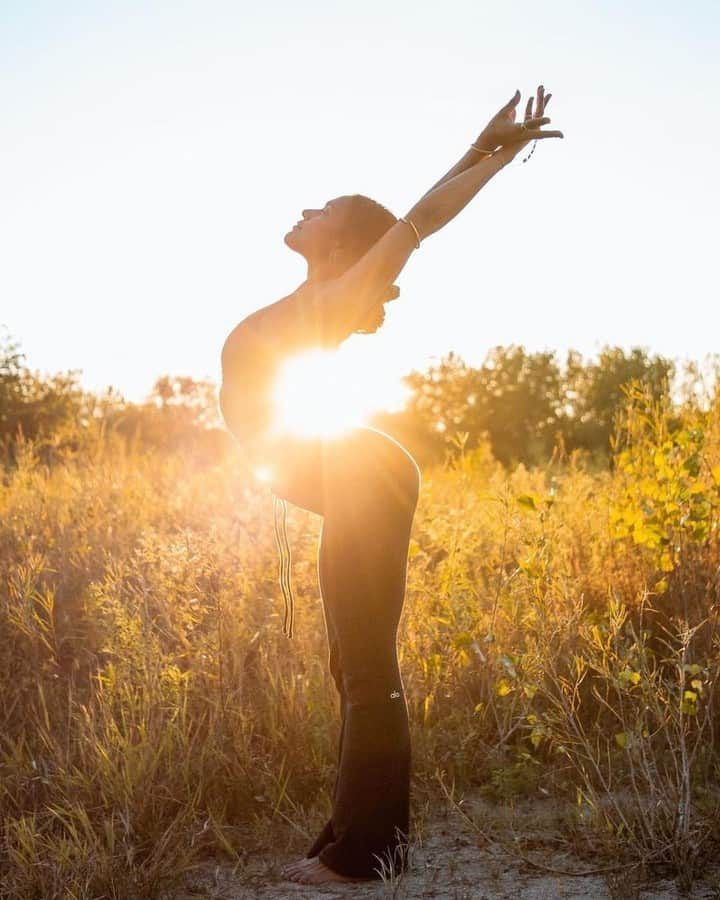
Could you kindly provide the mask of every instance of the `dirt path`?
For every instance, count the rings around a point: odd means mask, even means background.
[[[328,887],[297,885],[280,877],[280,869],[298,854],[250,858],[241,870],[230,865],[209,868],[196,878],[192,887],[177,896],[176,900],[296,900],[302,897],[329,900],[366,900],[371,897],[392,900],[562,900],[674,900],[683,896],[670,881],[640,884],[632,874],[571,876],[541,871],[494,844],[483,841],[455,809],[449,808],[440,811],[419,828],[411,853],[410,870],[394,882],[363,884],[336,884]],[[578,860],[567,854],[541,848],[526,852],[527,857],[542,865],[560,870],[581,872],[601,868],[606,864]],[[690,896],[694,900],[720,900],[720,878],[716,872],[696,884]],[[544,806],[536,816],[526,811],[522,818],[541,827],[548,812]],[[531,842],[536,835],[526,832]],[[484,804],[478,799],[475,808]]]

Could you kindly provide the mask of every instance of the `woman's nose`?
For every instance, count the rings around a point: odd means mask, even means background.
[[[302,215],[303,219],[308,219],[313,217],[319,214],[321,210],[315,209],[302,209]]]

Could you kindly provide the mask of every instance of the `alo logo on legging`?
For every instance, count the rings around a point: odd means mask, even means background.
[[[400,697],[401,695],[399,691],[395,690],[391,692],[390,697],[391,699],[395,699]]]

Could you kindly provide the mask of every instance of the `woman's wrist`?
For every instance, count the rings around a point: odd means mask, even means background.
[[[405,224],[407,226],[412,230],[413,237],[415,241],[415,246],[417,250],[420,247],[421,239],[420,231],[415,223],[409,215],[399,217],[398,221]]]
[[[528,145],[529,141],[522,141],[500,147],[493,156],[501,160],[503,166],[515,159],[516,156]]]
[[[472,149],[478,153],[482,153],[490,156],[497,148],[497,144],[484,129],[473,143],[470,145]]]
[[[406,225],[408,232],[415,242],[415,248],[417,249],[422,241],[428,234],[428,224],[425,220],[422,204],[426,198],[422,198],[413,208],[398,220]]]

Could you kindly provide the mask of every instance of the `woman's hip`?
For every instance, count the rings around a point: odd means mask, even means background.
[[[325,516],[334,512],[341,513],[349,504],[355,508],[379,505],[385,508],[399,506],[412,515],[416,506],[420,483],[420,473],[417,465],[408,451],[387,434],[368,427],[359,427],[337,438],[288,444],[287,450],[275,465],[275,476],[272,486],[275,493],[293,503]]]
[[[409,452],[390,436],[375,429],[364,427],[355,429],[336,442],[327,445],[324,460],[324,475],[331,491],[344,494],[358,492],[377,494],[388,502],[396,501],[414,508],[419,491],[420,473],[417,465]]]

